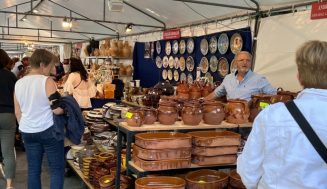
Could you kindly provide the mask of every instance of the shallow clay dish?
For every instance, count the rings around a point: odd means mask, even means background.
[[[236,146],[240,145],[240,139],[241,135],[240,134],[228,131],[197,131],[193,132],[189,132],[188,134],[192,136],[192,143],[197,146],[215,147],[222,146]]]
[[[162,160],[151,161],[143,160],[135,156],[133,156],[133,159],[132,159],[135,164],[136,165],[143,169],[147,171],[154,171],[165,170],[176,169],[187,168],[191,166],[191,158],[183,159]]]
[[[185,180],[178,177],[161,176],[157,176],[155,177],[146,177],[140,178],[135,181],[135,189],[185,189]]]
[[[201,170],[190,172],[188,173],[185,178],[187,182],[187,189],[221,189],[225,188],[228,184],[228,175],[224,172],[207,169],[203,169]]]
[[[187,148],[169,149],[151,150],[142,148],[137,146],[138,145],[134,145],[133,148],[133,155],[135,155],[139,158],[143,159],[144,160],[163,160],[176,159],[180,159],[191,158],[191,148]]]
[[[158,132],[156,133],[140,133],[135,135],[135,144],[145,149],[166,149],[187,148],[192,146],[191,138],[192,137],[188,135],[183,133],[169,132]]]

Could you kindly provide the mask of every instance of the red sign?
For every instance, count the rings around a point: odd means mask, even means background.
[[[167,30],[163,32],[163,38],[164,40],[179,39],[181,37],[181,33],[180,29],[169,29],[171,30]]]
[[[314,3],[312,4],[311,17],[312,20],[317,19],[327,18],[327,2],[323,2],[319,3]]]

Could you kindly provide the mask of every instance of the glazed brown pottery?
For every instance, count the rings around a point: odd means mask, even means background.
[[[190,99],[197,99],[201,97],[201,89],[200,85],[196,82],[194,82],[190,87]]]
[[[192,163],[203,166],[210,165],[217,165],[228,164],[232,164],[236,163],[236,158],[237,158],[236,154],[232,155],[228,155],[210,156],[206,156],[192,155]]]
[[[188,173],[185,178],[187,182],[187,189],[221,189],[225,188],[228,184],[228,175],[222,171],[218,171],[206,169],[190,172]]]
[[[111,56],[116,57],[120,54],[119,53],[118,44],[116,40],[111,40],[110,51]]]
[[[264,107],[270,104],[271,104],[271,99],[272,95],[262,94],[254,94],[256,95],[252,95],[250,103],[250,112],[249,121],[252,122],[253,122],[255,118],[260,112]]]
[[[125,67],[126,73],[127,76],[132,76],[133,74],[133,69],[131,65],[128,65]]]
[[[177,86],[176,90],[176,94],[179,99],[183,99],[188,100],[190,98],[189,91],[189,87],[187,83],[185,82],[187,81],[181,81]]]
[[[99,183],[101,188],[105,188],[110,186],[114,184],[115,180],[114,178],[116,178],[112,175],[106,175],[101,177],[100,176]]]
[[[200,105],[200,103],[196,102],[194,103],[184,103],[182,111],[182,119],[184,124],[187,125],[198,125],[202,120],[202,111]]]
[[[163,102],[159,102],[158,113],[158,120],[161,124],[168,125],[173,125],[177,119],[178,117],[178,113],[176,107],[176,103],[171,101],[161,101]]]
[[[282,102],[287,102],[292,100],[296,98],[297,94],[298,93],[288,91],[284,91],[282,88],[278,88],[277,93],[277,95],[273,95],[271,99],[272,104],[273,103]]]
[[[191,166],[191,158],[181,159],[162,160],[158,160],[152,161],[143,160],[135,156],[133,156],[133,159],[132,159],[135,164],[136,165],[145,170],[150,171],[166,170],[175,169],[187,168]]]
[[[246,188],[242,182],[240,175],[235,171],[237,170],[232,170],[230,173],[230,179],[229,183],[232,188],[233,189],[246,189]]]
[[[166,81],[162,81],[157,83],[154,87],[154,88],[158,88],[159,89],[162,91],[162,95],[169,96],[174,95],[174,91],[175,92],[173,87],[167,79]]]
[[[207,84],[203,86],[201,92],[201,96],[204,97],[208,96],[214,89],[213,88],[210,84]]]
[[[162,91],[160,89],[156,88],[151,88],[150,90],[149,88],[148,94],[146,94],[142,100],[143,104],[146,106],[151,106],[155,108],[157,108],[159,103],[160,97],[162,93]]]
[[[245,100],[236,99],[234,100],[230,99],[232,100],[228,100],[226,107],[227,115],[226,121],[230,123],[239,124],[247,123],[250,113],[248,102]]]
[[[144,124],[154,124],[152,123],[156,122],[157,118],[157,110],[153,108],[142,108],[141,110],[143,111],[144,117]]]
[[[232,154],[236,154],[238,150],[238,146],[230,146],[212,147],[205,147],[193,146],[192,150],[192,154],[196,155],[205,156],[214,156],[223,155]]]
[[[219,125],[225,118],[225,109],[223,104],[217,101],[205,101],[203,104],[203,117],[204,123],[212,125]]]
[[[191,158],[191,148],[187,148],[169,149],[164,149],[154,150],[144,149],[135,145],[133,147],[133,155],[137,156],[139,158],[146,160],[163,160],[176,159],[180,159]]]
[[[191,132],[187,133],[192,137],[192,143],[197,146],[211,147],[226,146],[238,146],[240,145],[240,141],[241,135],[237,133],[229,131],[193,131],[195,132]]]
[[[128,43],[128,41],[125,41],[124,44],[122,51],[122,57],[126,58],[130,57],[131,53],[131,49]]]
[[[178,177],[162,176],[158,176],[154,177],[146,177],[140,178],[135,181],[135,189],[178,189],[185,189],[185,180]]]
[[[156,133],[140,133],[135,135],[135,144],[145,149],[168,149],[187,148],[192,147],[192,141],[191,136],[188,135],[183,133],[171,132],[158,132]]]

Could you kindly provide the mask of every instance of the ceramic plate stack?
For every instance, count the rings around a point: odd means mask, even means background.
[[[236,155],[238,148],[240,144],[240,135],[236,133],[228,131],[198,131],[194,132],[187,133],[192,136],[192,145],[193,143],[192,152],[192,163],[199,165],[213,165],[228,164],[232,164],[236,163]]]
[[[109,129],[109,125],[103,120],[103,110],[102,108],[98,108],[87,112],[85,116],[84,115],[86,125],[87,125],[91,132],[95,133],[99,133],[105,131]]]
[[[191,149],[192,145],[191,138],[189,135],[181,133],[165,132],[160,132],[156,133],[142,133],[135,135],[135,144],[133,147],[133,161],[136,165],[145,170],[150,171],[165,170],[172,169],[185,168],[190,167],[191,163]]]

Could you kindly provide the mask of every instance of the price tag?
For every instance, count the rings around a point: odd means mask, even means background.
[[[131,119],[133,115],[133,113],[127,112],[125,115],[126,118]]]
[[[261,102],[260,101],[259,106],[263,109],[271,104],[265,102]]]

